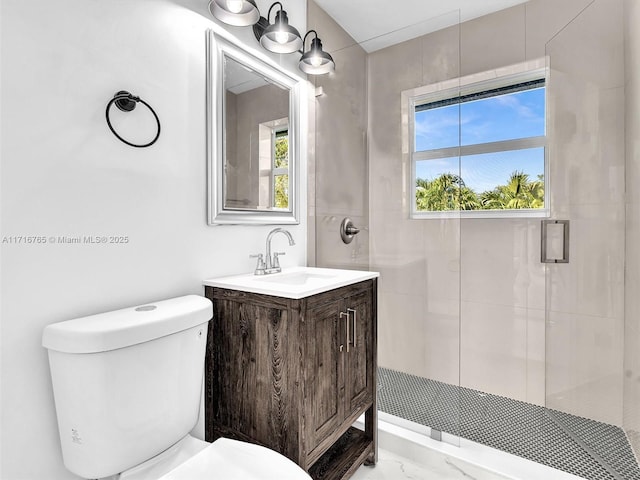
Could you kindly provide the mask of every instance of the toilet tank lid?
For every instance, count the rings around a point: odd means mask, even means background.
[[[141,343],[182,331],[207,322],[211,319],[213,310],[211,301],[199,295],[187,295],[157,302],[79,318],[49,325],[44,329],[42,343],[45,348],[66,353],[95,353],[113,350]]]

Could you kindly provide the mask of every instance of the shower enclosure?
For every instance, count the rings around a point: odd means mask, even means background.
[[[379,405],[382,419],[454,444],[462,437],[589,479],[639,479],[640,383],[638,297],[638,194],[635,190],[640,170],[634,154],[639,135],[630,127],[638,125],[637,83],[640,43],[633,19],[640,20],[638,0],[532,0],[483,17],[467,19],[464,12],[452,12],[358,44],[311,0],[308,5],[308,27],[333,32],[323,41],[337,63],[335,75],[310,79],[318,87],[311,103],[311,153],[309,200],[310,265],[379,271]],[[518,112],[517,124],[533,117],[531,106],[499,82],[506,77],[524,91],[541,91],[544,127],[535,140],[490,139],[497,152],[488,152],[486,144],[471,147],[465,139],[473,126],[491,128],[476,121],[467,106],[488,97]],[[535,201],[524,208],[502,207],[482,211],[461,201],[467,189],[481,190],[509,169],[542,183]],[[436,133],[420,124],[417,115],[447,109],[448,127],[457,129],[458,143],[419,149],[416,134],[434,138]],[[441,174],[448,173],[455,208],[425,213],[416,196]],[[348,216],[362,230],[348,246],[340,240],[339,225]],[[512,156],[528,151],[538,159],[510,164]]]

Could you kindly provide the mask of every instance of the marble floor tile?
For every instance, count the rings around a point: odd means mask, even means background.
[[[416,480],[456,480],[460,479],[471,480],[504,480],[509,478],[483,469],[479,467],[445,455],[441,455],[436,458],[430,456],[429,464],[419,464],[387,450],[379,449],[379,459],[375,467],[362,466],[350,479],[355,480],[403,480],[407,479]]]

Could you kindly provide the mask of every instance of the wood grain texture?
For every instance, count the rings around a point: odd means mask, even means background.
[[[319,461],[314,464],[309,473],[314,480],[336,480],[349,478],[362,463],[369,454],[373,447],[372,442],[367,437],[365,433],[355,428],[351,427],[338,439]]]
[[[362,408],[362,406],[372,404],[372,385],[375,374],[372,369],[372,357],[370,352],[372,329],[371,295],[369,291],[365,291],[352,296],[347,299],[347,308],[354,311],[350,316],[349,321],[356,325],[351,330],[352,343],[349,354],[345,356],[347,377],[346,378],[346,396],[349,412],[353,412]]]
[[[205,295],[214,302],[214,316],[210,323],[205,369],[205,433],[208,441],[225,436],[264,445],[289,457],[308,471],[314,471],[313,463],[326,462],[325,455],[331,455],[337,470],[333,473],[326,465],[320,478],[348,478],[362,462],[375,463],[377,419],[375,408],[376,376],[376,283],[374,279],[297,300],[209,287],[205,287]],[[357,435],[349,434],[350,425],[365,412],[365,432]],[[355,347],[346,352],[347,327],[353,331],[355,321]],[[356,310],[356,318],[340,316],[348,308]]]
[[[299,382],[299,369],[296,364],[299,357],[298,342],[290,342],[289,337],[298,338],[298,322],[292,321],[289,309],[280,304],[269,307],[263,302],[251,302],[244,297],[224,295],[217,296],[214,290],[214,315],[211,331],[213,336],[207,376],[212,377],[210,398],[213,426],[220,425],[239,432],[291,458],[298,458],[298,416],[289,414],[289,409],[299,402],[296,386]]]
[[[309,401],[305,402],[305,416],[307,420],[307,429],[306,436],[310,450],[315,449],[321,441],[338,429],[344,420],[344,369],[343,354],[340,350],[340,345],[344,343],[341,326],[344,322],[340,317],[340,299],[306,308],[306,328],[305,333],[307,349],[307,365],[305,365],[305,382],[307,389]]]

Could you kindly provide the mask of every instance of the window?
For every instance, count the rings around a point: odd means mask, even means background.
[[[545,84],[544,69],[481,82],[462,84],[452,89],[434,89],[428,93],[409,96],[409,106],[412,176],[412,218],[442,216],[444,212],[459,212],[463,216],[542,216],[546,214],[545,189]]]
[[[289,143],[288,128],[280,130],[274,130],[272,143],[273,147],[273,152],[272,156],[273,160],[272,171],[272,196],[274,208],[289,209]]]
[[[289,197],[290,193],[289,142],[289,130],[288,117],[259,124],[259,202],[260,208],[269,208],[288,211],[290,207]]]

